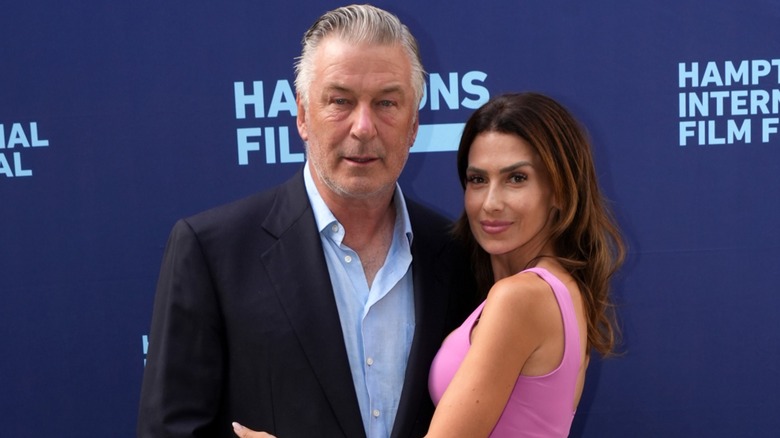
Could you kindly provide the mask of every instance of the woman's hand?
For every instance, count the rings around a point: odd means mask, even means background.
[[[265,432],[257,432],[247,428],[243,426],[236,422],[233,422],[232,425],[234,432],[238,437],[243,438],[276,438],[276,437]]]

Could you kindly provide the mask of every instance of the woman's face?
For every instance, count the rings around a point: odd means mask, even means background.
[[[465,207],[472,233],[482,248],[492,256],[507,255],[511,257],[519,257],[526,262],[540,253],[548,243],[551,213],[554,208],[554,203],[549,175],[535,150],[523,139],[515,135],[496,132],[483,132],[476,137],[471,146],[466,174]]]

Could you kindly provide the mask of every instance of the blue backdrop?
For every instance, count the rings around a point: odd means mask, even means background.
[[[592,363],[572,435],[587,437],[777,436],[780,425],[780,318],[780,230],[780,0],[495,1],[480,3],[462,0],[422,1],[376,2],[399,15],[419,38],[430,81],[420,119],[424,130],[400,182],[407,193],[454,218],[463,207],[454,165],[457,130],[478,103],[503,91],[544,91],[567,105],[590,129],[602,187],[612,202],[630,247],[629,260],[615,284],[625,339],[623,357]],[[300,36],[319,14],[341,4],[333,1],[57,1],[4,2],[0,11],[0,419],[4,436],[131,437],[134,429],[156,278],[167,234],[176,219],[282,182],[300,167],[302,146],[295,129],[291,85]]]

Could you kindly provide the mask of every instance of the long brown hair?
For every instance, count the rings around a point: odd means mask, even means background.
[[[618,227],[599,189],[589,141],[582,127],[567,109],[551,98],[537,93],[503,94],[493,98],[472,114],[465,126],[458,150],[457,165],[460,181],[465,190],[469,151],[474,140],[480,133],[493,132],[515,135],[526,141],[538,153],[550,176],[553,194],[561,210],[553,218],[551,238],[558,260],[576,280],[582,293],[586,308],[589,346],[603,355],[609,355],[617,344],[618,332],[613,304],[609,293],[610,279],[622,263],[625,255],[625,248]],[[456,223],[454,231],[465,243],[470,251],[480,291],[485,295],[494,282],[489,255],[479,246],[470,230],[468,219],[464,211]]]

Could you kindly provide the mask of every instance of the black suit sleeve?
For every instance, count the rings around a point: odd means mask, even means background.
[[[181,219],[174,227],[170,235],[164,255],[158,283],[149,338],[149,346],[142,387],[138,424],[138,437],[179,437],[214,436],[214,422],[220,402],[225,352],[223,328],[217,299],[209,269],[197,237],[187,222]]]

